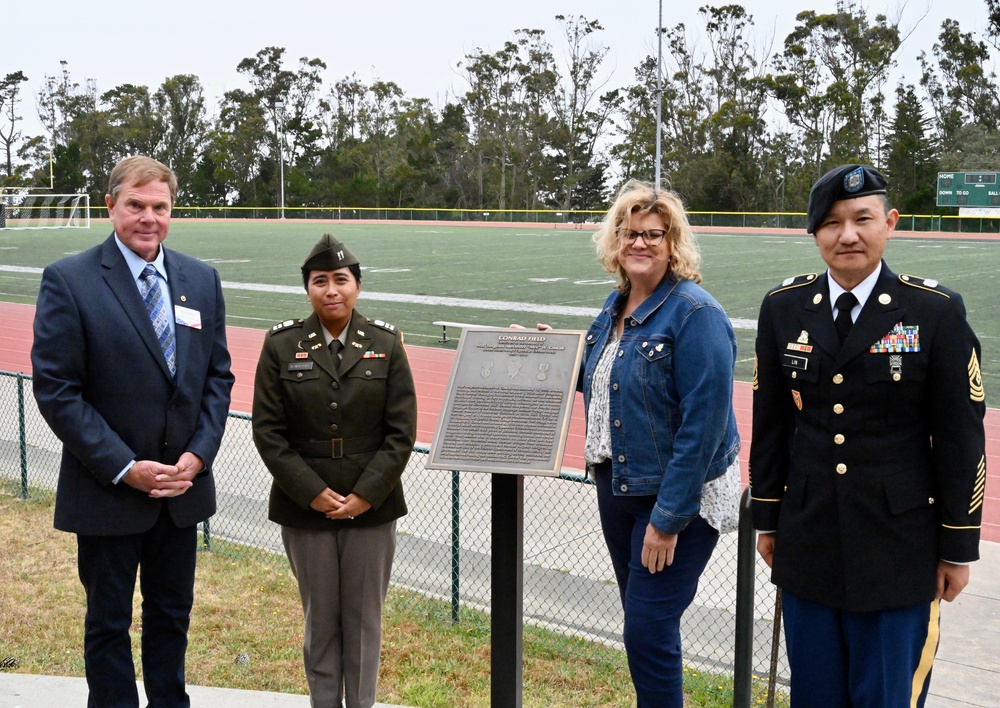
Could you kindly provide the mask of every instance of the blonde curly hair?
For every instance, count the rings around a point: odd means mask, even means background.
[[[598,260],[605,271],[619,277],[618,289],[627,293],[631,287],[621,262],[621,256],[629,243],[618,236],[617,229],[623,227],[628,228],[631,216],[635,214],[656,213],[663,219],[668,235],[671,253],[668,276],[687,279],[697,283],[701,282],[700,266],[701,260],[700,252],[680,198],[670,190],[656,187],[650,183],[633,179],[623,185],[597,232],[593,236]]]

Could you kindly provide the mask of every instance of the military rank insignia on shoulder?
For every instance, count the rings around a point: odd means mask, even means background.
[[[294,327],[301,327],[304,321],[304,319],[291,320],[291,319],[276,324],[271,327],[270,332],[272,334]]]
[[[803,286],[811,283],[815,281],[817,277],[817,273],[808,273],[787,278],[777,287],[771,290],[769,295],[773,295],[777,293]]]
[[[949,293],[941,286],[937,280],[928,278],[923,278],[907,274],[899,274],[899,280],[905,285],[935,293],[944,297],[950,298]]]
[[[375,326],[390,332],[395,332],[396,330],[395,326],[381,320],[375,319],[377,320],[367,320],[371,325]]]

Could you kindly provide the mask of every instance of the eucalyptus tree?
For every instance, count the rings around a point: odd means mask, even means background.
[[[800,131],[802,146],[809,159],[811,172],[817,177],[823,172],[826,163],[853,160],[877,163],[886,116],[883,91],[901,42],[898,26],[879,13],[870,21],[866,9],[852,0],[838,0],[835,12],[822,14],[811,10],[796,15],[797,25],[785,39],[783,52],[774,58],[769,88],[781,106],[788,121]]]
[[[581,206],[574,197],[577,187],[584,182],[603,181],[603,168],[595,159],[599,143],[611,127],[609,120],[611,112],[617,107],[617,94],[598,96],[603,84],[600,80],[600,68],[609,51],[608,47],[594,41],[596,33],[604,29],[599,21],[573,15],[558,15],[554,18],[561,23],[565,44],[566,61],[565,74],[554,90],[552,108],[557,128],[553,136],[553,145],[561,171],[561,181],[557,186],[556,199],[560,208],[567,209]]]
[[[18,122],[22,120],[18,107],[21,102],[21,84],[26,83],[29,78],[21,71],[7,73],[0,81],[0,144],[3,148],[6,178],[12,181],[15,176],[13,159],[16,152],[15,147],[20,141],[24,133],[18,126]]]
[[[752,16],[741,5],[727,5],[718,7],[704,6],[698,11],[704,20],[711,58],[702,68],[709,112],[707,129],[711,150],[700,169],[703,173],[703,192],[708,202],[717,204],[714,208],[742,211],[755,209],[761,200],[760,185],[764,182],[762,171],[769,139],[765,118],[767,95],[763,66],[766,61],[751,45],[754,24]]]
[[[477,207],[493,206],[503,209],[508,207],[509,192],[516,190],[517,169],[522,158],[519,148],[523,143],[525,85],[523,81],[528,68],[521,55],[521,45],[514,41],[506,41],[502,49],[490,54],[477,47],[458,66],[464,70],[469,87],[463,97],[463,104],[469,120],[476,174]]]
[[[413,206],[420,207],[438,202],[436,188],[441,180],[441,168],[435,148],[435,139],[437,119],[429,100],[424,98],[402,100],[394,119],[394,136],[400,154],[391,170],[390,178],[395,206]]]
[[[395,82],[378,80],[369,86],[361,101],[358,112],[358,126],[364,162],[375,181],[374,206],[382,206],[383,194],[389,186],[389,172],[399,158],[398,146],[394,141],[394,122],[404,97],[403,91]]]
[[[762,198],[763,173],[768,137],[765,118],[767,91],[763,76],[766,58],[752,46],[753,19],[741,5],[726,5],[718,7],[704,6],[699,9],[709,50],[700,52],[683,23],[663,29],[665,64],[662,80],[662,168],[673,189],[682,195],[690,208],[702,210],[746,210],[755,207]],[[626,177],[635,176],[650,177],[654,169],[653,147],[656,136],[656,59],[647,57],[636,70],[637,82],[623,91],[621,112],[615,117],[622,139],[611,152],[620,160]]]
[[[207,155],[212,166],[212,179],[219,187],[212,186],[212,191],[225,193],[230,204],[241,206],[274,204],[275,188],[272,178],[276,176],[275,164],[261,148],[269,143],[269,119],[261,104],[254,95],[242,89],[235,89],[224,93],[218,118],[209,133]]]
[[[556,122],[547,110],[560,78],[551,47],[542,29],[520,29],[515,31],[516,41],[520,48],[522,57],[523,113],[522,129],[517,135],[520,140],[519,153],[522,157],[522,170],[525,176],[521,183],[523,192],[517,200],[517,205],[529,209],[534,209],[546,203],[554,203],[554,186],[557,168],[550,149]]]
[[[926,52],[920,52],[919,59],[922,69],[921,84],[928,95],[944,151],[954,150],[961,127],[972,124],[980,125],[989,130],[995,130],[1000,116],[1000,99],[995,74],[983,67],[989,62],[990,52],[986,44],[971,33],[963,33],[955,20],[947,19],[942,23],[938,39],[932,48],[936,66],[928,59]]]
[[[433,126],[433,141],[438,163],[441,167],[439,191],[433,204],[445,207],[466,208],[472,206],[476,168],[470,135],[470,129],[463,103],[448,103],[441,109],[439,119]]]
[[[36,107],[40,123],[49,137],[50,148],[54,148],[57,144],[66,144],[74,137],[71,126],[73,119],[90,104],[92,104],[96,95],[96,85],[93,79],[88,79],[83,87],[72,79],[66,60],[60,61],[61,73],[57,76],[44,75],[43,84],[36,97]]]
[[[610,118],[611,134],[615,139],[609,150],[611,157],[616,161],[622,182],[635,178],[652,181],[654,172],[656,132],[657,128],[656,115],[657,87],[656,81],[657,59],[651,56],[642,60],[634,70],[634,83],[622,89],[619,95],[617,109]]]
[[[256,149],[265,154],[264,167],[273,177],[275,196],[280,186],[278,182],[280,171],[278,161],[283,158],[294,167],[302,159],[306,160],[305,168],[314,163],[320,149],[319,142],[322,136],[321,122],[318,116],[318,102],[322,79],[320,73],[327,66],[321,59],[299,58],[297,71],[285,68],[285,48],[269,46],[260,50],[252,57],[244,58],[237,66],[237,71],[246,76],[252,88],[249,94],[258,105],[258,113],[265,118],[269,129]],[[302,199],[293,192],[287,195],[289,202],[295,203]]]
[[[166,126],[162,115],[155,106],[148,87],[131,84],[122,84],[101,95],[100,102],[105,107],[103,115],[111,132],[111,139],[117,143],[122,156],[133,155],[159,156],[166,131]]]
[[[163,132],[158,157],[176,172],[178,180],[178,202],[189,201],[195,197],[197,191],[195,187],[197,169],[206,147],[210,125],[206,113],[204,91],[198,77],[190,74],[182,74],[166,78],[152,98],[163,128]]]
[[[320,100],[320,116],[323,127],[326,148],[337,150],[358,140],[358,114],[362,100],[367,90],[363,83],[359,80],[355,72],[335,83],[327,96]]]

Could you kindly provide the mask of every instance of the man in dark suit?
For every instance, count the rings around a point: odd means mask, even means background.
[[[173,171],[155,160],[139,156],[124,159],[112,170],[106,202],[115,233],[98,246],[56,262],[44,269],[37,304],[32,352],[34,393],[39,409],[63,444],[55,513],[55,528],[77,534],[79,575],[87,596],[84,648],[90,707],[111,708],[139,706],[129,634],[137,569],[141,568],[143,678],[150,707],[188,707],[184,663],[195,573],[196,525],[215,512],[215,487],[211,469],[224,430],[233,382],[226,342],[224,304],[218,272],[198,260],[160,247],[168,232],[177,183]]]
[[[977,559],[985,478],[984,394],[980,369],[980,344],[966,320],[962,297],[930,279],[892,273],[881,257],[900,215],[888,205],[885,177],[869,166],[845,165],[825,174],[814,186],[809,198],[807,230],[813,235],[829,271],[790,278],[765,296],[758,321],[750,475],[754,524],[759,531],[758,548],[782,593],[793,706],[923,706],[938,641],[940,599],[953,601],[969,581],[969,564]]]

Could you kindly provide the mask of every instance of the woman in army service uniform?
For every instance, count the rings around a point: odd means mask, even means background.
[[[368,320],[354,309],[362,280],[358,259],[340,242],[328,233],[317,243],[302,266],[303,281],[314,313],[307,318],[277,323],[266,336],[256,372],[253,411],[254,442],[273,479],[268,518],[281,525],[284,546],[299,587],[305,617],[304,662],[313,708],[333,708],[346,699],[346,708],[369,708],[375,701],[381,637],[381,616],[395,550],[396,520],[407,513],[401,481],[415,439],[416,401],[414,384],[400,333],[381,320]]]

